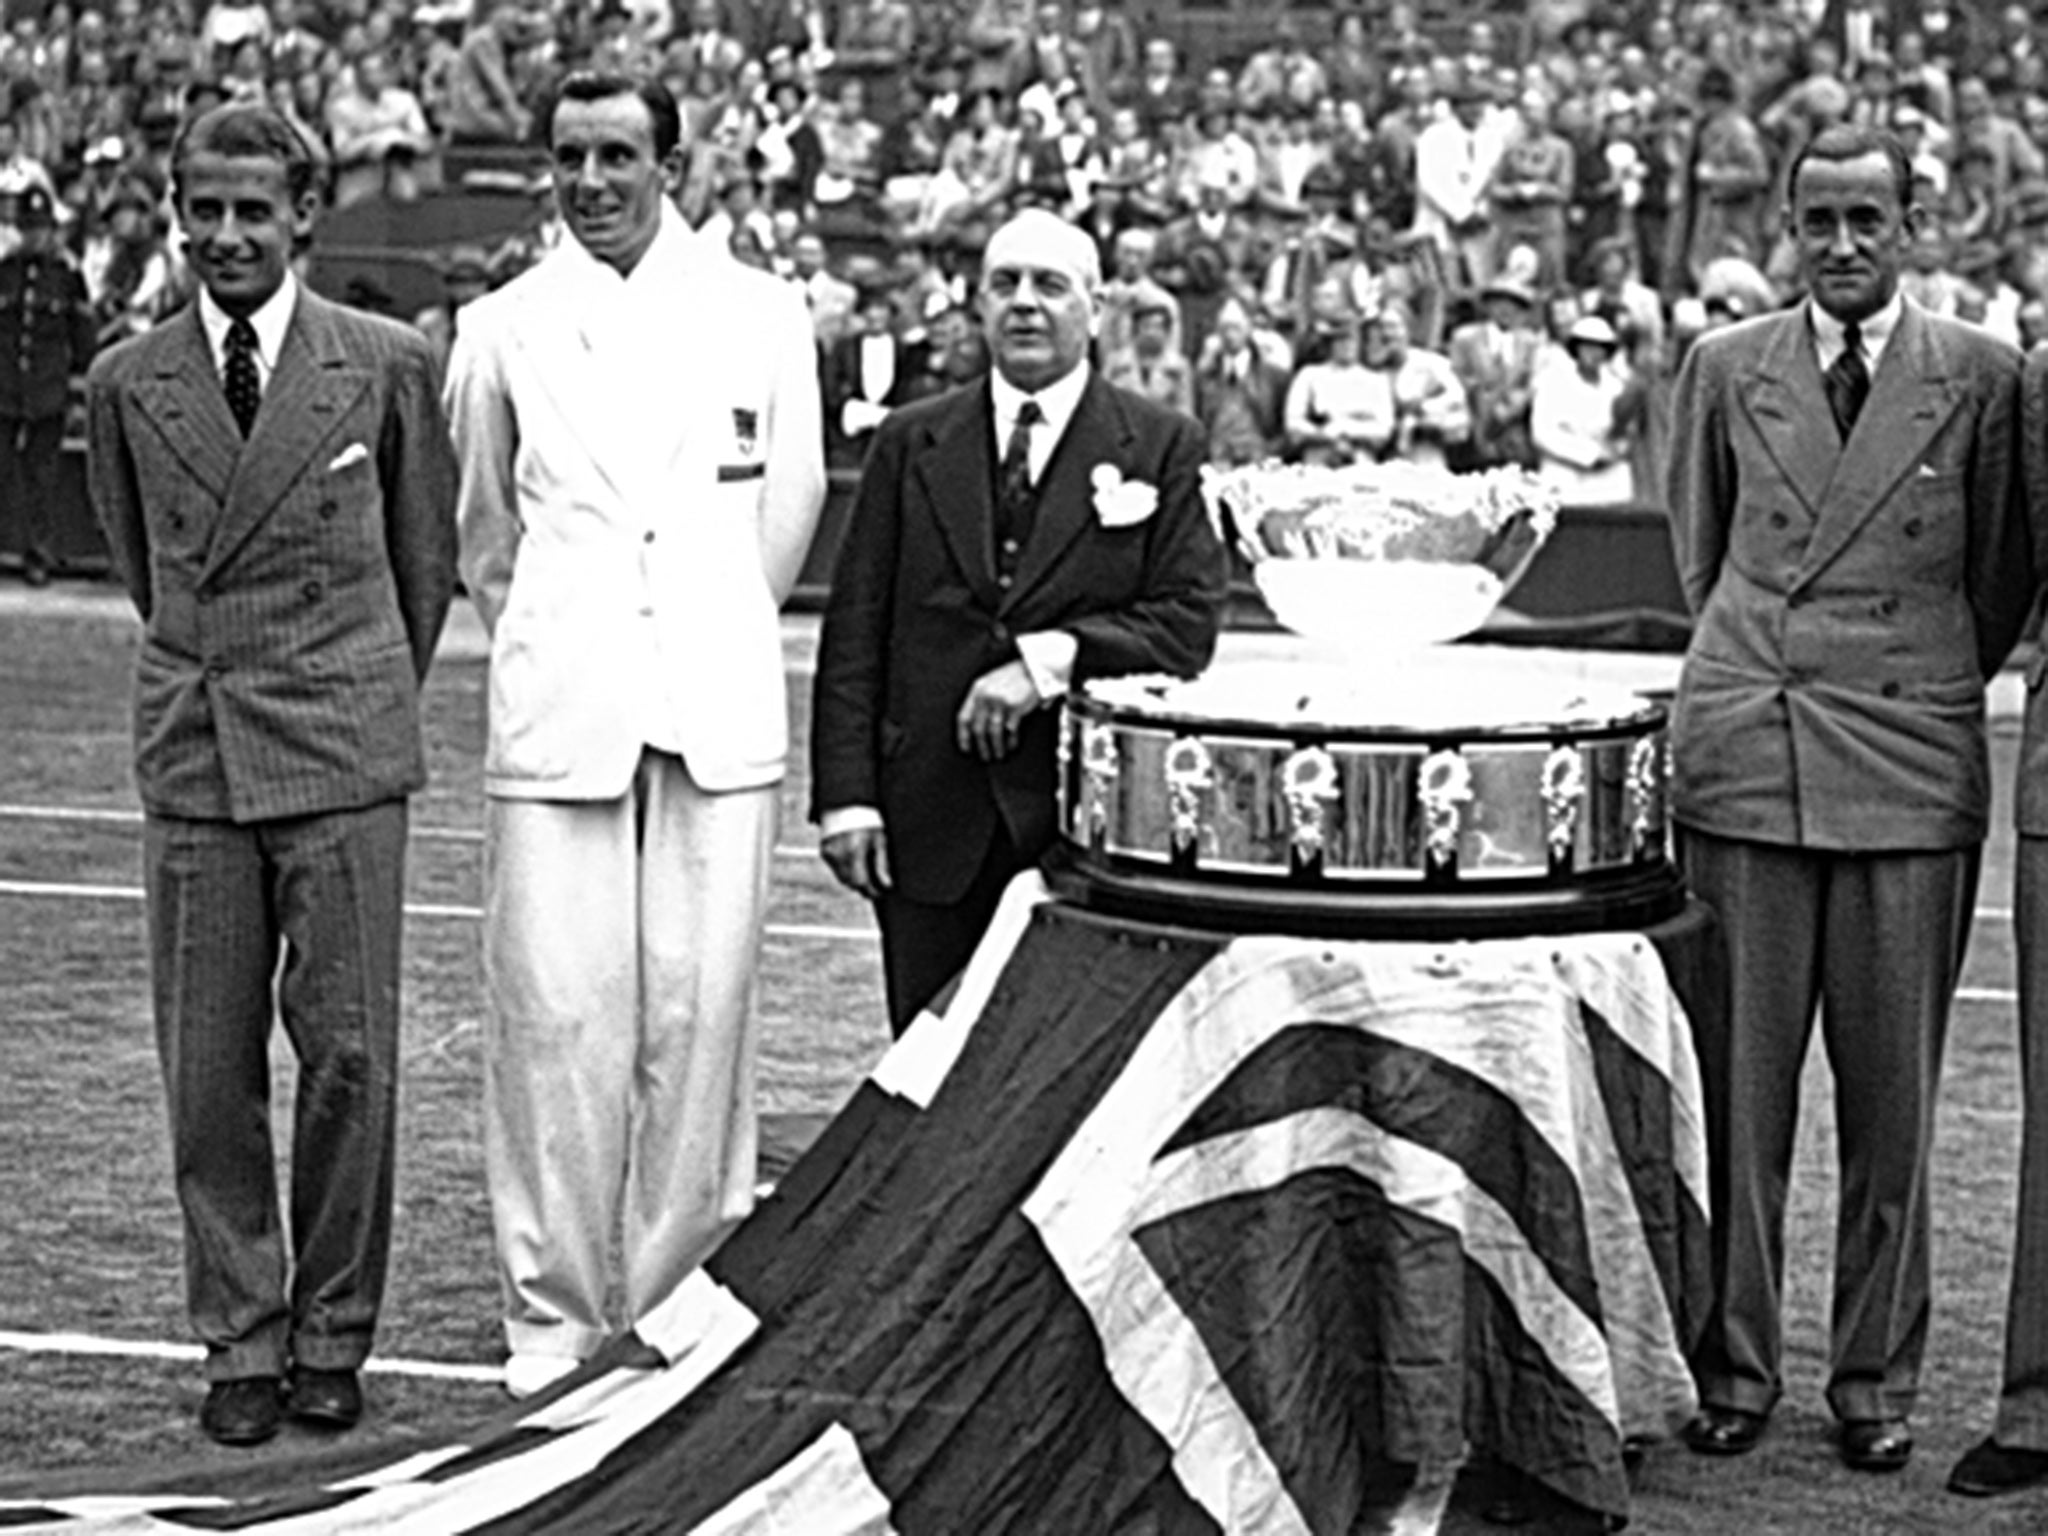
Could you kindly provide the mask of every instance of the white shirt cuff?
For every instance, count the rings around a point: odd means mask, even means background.
[[[1028,675],[1042,702],[1049,703],[1064,696],[1069,690],[1078,647],[1078,637],[1061,630],[1018,635],[1015,643]]]
[[[866,806],[846,806],[825,811],[820,815],[819,826],[821,840],[845,833],[867,830],[882,830],[885,821],[877,808]]]

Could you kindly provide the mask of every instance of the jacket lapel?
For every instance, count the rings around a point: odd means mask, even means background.
[[[1015,579],[1001,606],[1006,610],[1014,607],[1046,579],[1069,547],[1094,521],[1092,473],[1099,464],[1121,464],[1125,445],[1132,434],[1112,388],[1097,374],[1092,374],[1077,407],[1047,466],[1030,535],[1021,552]]]
[[[195,304],[189,304],[162,327],[163,345],[154,352],[154,374],[138,383],[134,393],[137,404],[194,479],[216,503],[226,498],[243,444],[240,432],[226,400]]]
[[[326,310],[326,301],[302,288],[251,434],[241,449],[222,516],[209,543],[202,578],[223,566],[315,463],[325,442],[370,382],[371,374],[351,361]]]
[[[1819,516],[1843,452],[1827,402],[1806,311],[1801,307],[1781,314],[1741,399],[1765,448],[1810,513]]]
[[[914,459],[913,472],[949,549],[977,596],[993,607],[997,597],[993,525],[993,404],[986,381],[959,391],[947,411],[934,422],[924,448]]]
[[[1793,585],[1795,589],[1824,569],[1887,500],[1897,484],[1916,467],[1933,439],[1953,416],[1964,393],[1962,381],[1952,376],[1932,329],[1909,301],[1877,365],[1870,391],[1827,490],[1825,506]]]

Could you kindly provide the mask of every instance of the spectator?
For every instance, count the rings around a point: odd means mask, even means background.
[[[525,32],[517,0],[477,0],[450,76],[445,129],[451,142],[460,145],[515,145],[525,143],[532,129],[532,113],[521,96],[513,70],[514,55]]]
[[[386,51],[374,50],[365,53],[325,104],[325,121],[336,172],[332,196],[335,207],[346,207],[365,198],[391,191],[394,174],[403,183],[410,183],[415,164],[434,150],[433,138],[417,95],[395,82],[394,60]]]
[[[1415,229],[1436,243],[1453,287],[1483,286],[1492,275],[1494,251],[1483,196],[1502,147],[1494,133],[1482,126],[1488,97],[1477,81],[1463,80],[1453,86],[1450,115],[1430,122],[1416,136],[1414,179],[1416,206]]]
[[[1557,487],[1565,504],[1577,506],[1633,502],[1635,495],[1633,453],[1643,414],[1645,393],[1623,354],[1621,338],[1605,318],[1588,314],[1573,323],[1563,347],[1547,349],[1534,371],[1529,431],[1542,476]]]
[[[1195,413],[1194,371],[1185,353],[1173,346],[1178,309],[1171,293],[1151,283],[1138,291],[1130,306],[1131,329],[1129,342],[1104,358],[1103,375],[1108,381],[1188,416]]]
[[[1711,66],[1702,73],[1697,91],[1699,113],[1689,160],[1690,172],[1680,192],[1684,216],[1681,240],[1687,277],[1696,282],[1710,259],[1736,253],[1757,264],[1765,258],[1764,220],[1769,210],[1773,177],[1769,153],[1756,125],[1736,100],[1733,77],[1720,66]]]
[[[1542,91],[1531,89],[1520,97],[1518,126],[1488,175],[1483,196],[1493,218],[1495,241],[1488,270],[1503,270],[1514,247],[1527,245],[1538,257],[1535,281],[1542,289],[1554,286],[1566,278],[1566,211],[1574,190],[1575,158],[1571,145],[1553,130],[1550,103]]]
[[[1363,363],[1373,383],[1371,419],[1361,444],[1366,453],[1382,461],[1402,461],[1444,468],[1451,454],[1468,443],[1471,427],[1469,405],[1463,385],[1444,355],[1411,345],[1409,323],[1403,307],[1389,304],[1365,321]]]
[[[1251,315],[1243,302],[1233,296],[1219,308],[1211,345],[1199,364],[1195,380],[1196,414],[1206,432],[1208,462],[1226,467],[1257,462],[1278,455],[1284,443],[1284,410],[1290,375],[1254,346]]]
[[[1515,464],[1533,466],[1535,456],[1529,437],[1529,417],[1535,365],[1543,342],[1537,327],[1538,297],[1524,280],[1507,273],[1481,290],[1484,317],[1456,328],[1451,337],[1447,355],[1465,387],[1472,421],[1471,460],[1481,467]]]
[[[924,363],[895,331],[895,293],[891,280],[877,272],[858,285],[858,297],[847,329],[825,354],[819,381],[823,400],[828,464],[832,467],[858,467],[876,430],[893,409],[914,399],[913,387]]]
[[[827,263],[827,250],[822,237],[814,230],[805,230],[797,236],[791,247],[792,279],[802,292],[812,323],[815,340],[821,349],[829,351],[848,330],[858,297],[856,287],[832,273]]]
[[[0,494],[22,520],[24,577],[30,586],[47,585],[54,563],[53,512],[59,501],[57,478],[67,413],[96,348],[96,330],[84,281],[57,239],[54,202],[43,188],[33,186],[19,196],[20,245],[0,261]]]

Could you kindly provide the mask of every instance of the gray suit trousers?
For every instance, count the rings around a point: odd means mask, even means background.
[[[213,1381],[279,1374],[293,1361],[313,1369],[355,1369],[369,1353],[388,1268],[394,1175],[403,872],[408,812],[402,798],[358,809],[247,824],[148,816],[145,863],[158,1045],[168,1100],[175,1182],[184,1220],[188,1308]],[[272,1018],[280,1016],[298,1062],[291,1156],[288,1232],[281,1223],[270,1119]]]
[[[2015,912],[2019,990],[2019,1041],[2024,1111],[2015,1248],[2006,1322],[2004,1370],[1993,1438],[2005,1445],[2048,1452],[2048,838],[2022,836],[2018,839]]]
[[[1929,1156],[1948,1011],[1966,942],[1980,850],[1844,853],[1726,839],[1682,828],[1680,854],[1693,890],[1714,908],[1727,936],[1732,990],[1726,1037],[1697,1040],[1707,1106],[1713,1179],[1716,1296],[1695,1366],[1704,1405],[1767,1413],[1781,1393],[1784,1226],[1803,1071],[1817,1009],[1834,1084],[1840,1180],[1827,1401],[1843,1422],[1907,1416],[1913,1407],[1930,1314]]]

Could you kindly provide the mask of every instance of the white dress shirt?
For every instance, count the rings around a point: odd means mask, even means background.
[[[279,288],[249,319],[257,341],[255,357],[260,385],[266,391],[275,372],[297,300],[298,286],[295,277],[288,270]],[[226,342],[233,320],[214,300],[210,293],[201,287],[198,304],[200,320],[219,375],[225,379]]]

